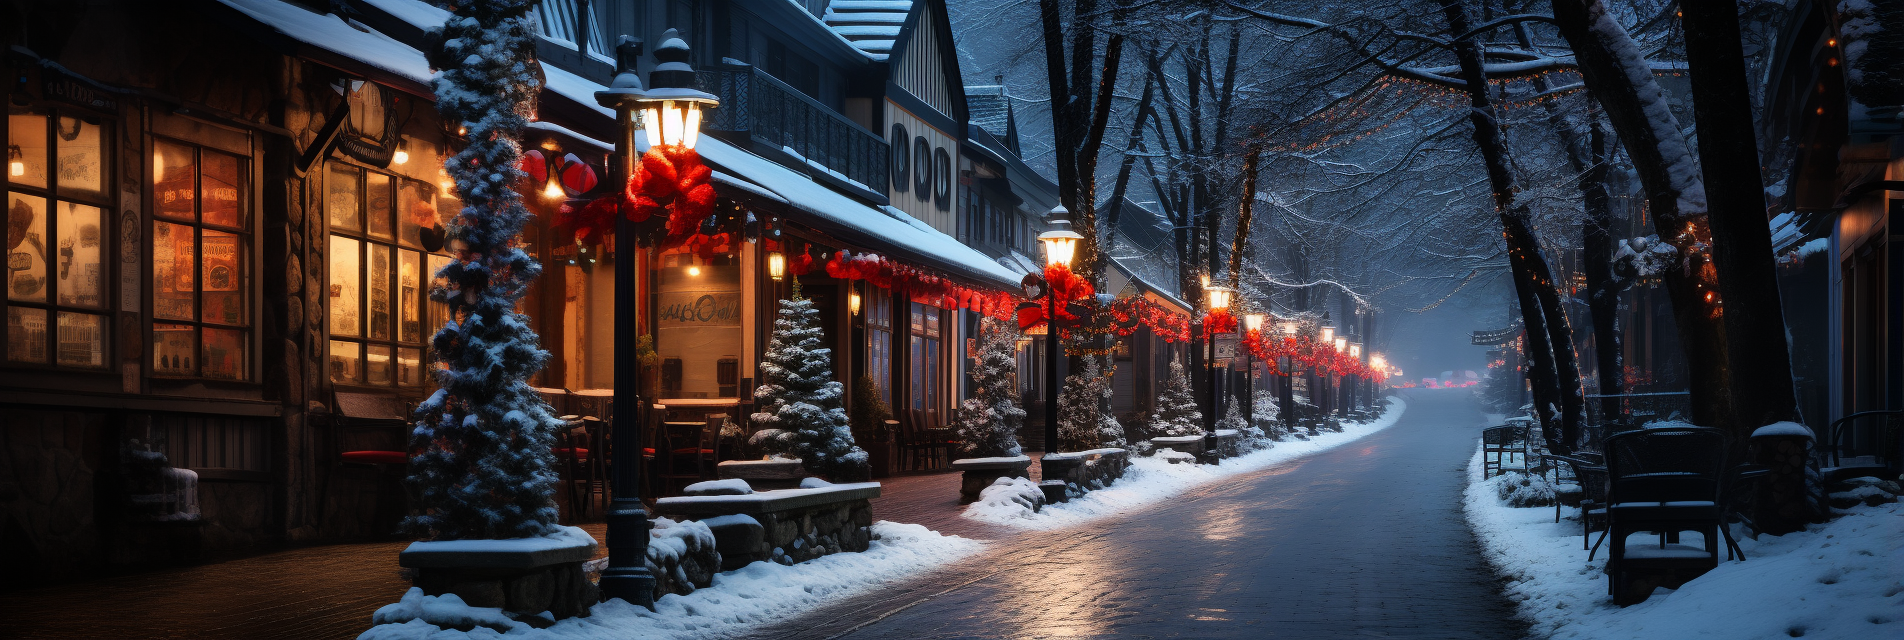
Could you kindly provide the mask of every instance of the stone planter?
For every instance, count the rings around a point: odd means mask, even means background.
[[[1181,453],[1185,453],[1194,456],[1202,456],[1205,450],[1205,437],[1201,435],[1194,436],[1175,436],[1151,438],[1150,442],[1154,449],[1169,448]]]
[[[721,479],[740,479],[746,481],[756,491],[798,488],[802,479],[807,476],[800,460],[775,458],[762,460],[723,461],[717,464],[717,477]]]
[[[734,570],[760,560],[791,564],[833,553],[866,551],[871,541],[870,499],[880,497],[880,484],[868,482],[817,486],[813,488],[774,490],[738,495],[690,496],[662,498],[656,501],[655,514],[672,518],[697,520],[711,528],[721,558],[721,571]]]
[[[960,491],[960,504],[969,504],[977,500],[984,489],[1000,478],[1010,477],[1029,478],[1028,470],[1031,463],[1031,458],[1023,455],[1007,457],[973,458],[954,460],[951,464],[951,468],[962,472],[962,479]]]
[[[1234,457],[1241,453],[1241,445],[1242,439],[1239,431],[1232,429],[1218,429],[1215,433],[1217,444],[1216,457],[1220,459]]]
[[[497,540],[489,539],[415,542],[399,555],[399,566],[417,570],[413,583],[428,595],[455,594],[472,607],[495,607],[520,616],[534,616],[546,610],[557,619],[588,616],[590,607],[601,600],[596,586],[585,578],[583,564],[593,556],[597,542],[587,533],[577,527],[561,527],[556,534],[547,537]]]
[[[1129,451],[1121,448],[1105,448],[1081,452],[1048,454],[1041,459],[1041,472],[1046,482],[1061,481],[1080,493],[1106,487],[1122,476],[1129,464]]]

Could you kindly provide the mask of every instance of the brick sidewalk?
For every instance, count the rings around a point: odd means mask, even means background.
[[[0,639],[137,638],[193,640],[303,638],[354,638],[369,626],[372,612],[398,599],[410,585],[400,574],[395,558],[408,542],[392,541],[295,548],[248,558],[195,566],[86,580],[45,587],[0,591]],[[1012,530],[965,519],[958,504],[959,473],[929,470],[882,479],[882,496],[872,502],[874,519],[921,524],[951,535],[988,540],[1006,538]],[[599,541],[606,541],[604,523],[581,523]]]

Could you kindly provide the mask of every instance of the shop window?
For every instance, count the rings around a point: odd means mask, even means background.
[[[106,140],[111,139],[105,126],[57,113],[19,112],[9,114],[7,193],[6,312],[7,330],[5,360],[12,363],[91,369],[105,368],[109,282],[109,189]]]
[[[333,162],[326,174],[326,214],[330,225],[328,306],[330,315],[329,374],[333,384],[414,387],[423,385],[426,343],[433,331],[447,320],[442,304],[425,301],[429,277],[448,262],[447,257],[426,253],[420,243],[419,221],[435,224],[435,188],[425,183]]]
[[[870,287],[871,291],[865,298],[868,359],[867,372],[872,378],[879,390],[881,400],[891,407],[892,399],[892,343],[893,317],[892,298],[886,290]]]
[[[737,382],[723,382],[722,360],[739,361],[743,333],[741,323],[742,298],[738,247],[730,244],[694,250],[688,247],[673,248],[656,256],[652,270],[655,347],[663,362],[663,396],[671,398],[712,398],[737,396]]]
[[[904,193],[908,190],[911,180],[908,161],[911,155],[905,151],[910,138],[904,125],[896,123],[891,126],[890,144],[892,151],[890,155],[891,159],[892,190],[899,193]]]
[[[940,359],[942,338],[941,313],[938,307],[912,302],[909,317],[909,341],[911,400],[911,408],[931,411],[939,408],[942,390],[941,385]]]
[[[936,148],[933,153],[932,165],[933,193],[935,208],[941,211],[950,211],[952,207],[952,194],[951,159],[945,148]]]
[[[154,140],[152,229],[153,373],[158,376],[248,380],[251,315],[250,285],[249,180],[246,158],[180,142]]]

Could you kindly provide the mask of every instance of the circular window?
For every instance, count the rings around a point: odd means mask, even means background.
[[[943,147],[935,150],[932,167],[934,186],[933,193],[936,207],[942,210],[948,210],[951,206],[951,161],[948,153]]]
[[[910,156],[905,147],[909,136],[904,126],[900,124],[894,124],[891,129],[890,139],[891,169],[892,174],[891,179],[892,189],[897,192],[906,192],[909,186],[908,163]]]
[[[925,201],[931,198],[932,179],[931,168],[931,146],[924,137],[915,137],[913,148],[913,186],[918,200]]]

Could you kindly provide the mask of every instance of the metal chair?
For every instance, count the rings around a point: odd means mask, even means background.
[[[1515,424],[1487,428],[1482,431],[1484,479],[1504,474],[1510,458],[1517,458],[1524,467],[1527,461],[1527,443],[1530,429],[1526,426]]]
[[[1643,569],[1661,572],[1689,569],[1703,572],[1717,566],[1719,541],[1724,534],[1731,549],[1729,533],[1724,532],[1723,488],[1725,447],[1723,435],[1716,429],[1697,427],[1662,427],[1628,431],[1607,437],[1605,452],[1609,488],[1607,513],[1609,546],[1609,589],[1617,605],[1624,606],[1643,600],[1651,592],[1635,593],[1633,584]],[[1640,531],[1660,534],[1659,549],[1630,557],[1625,538]],[[1704,543],[1703,553],[1666,547],[1684,531],[1700,532]]]
[[[1597,544],[1589,547],[1588,540],[1598,524],[1598,529],[1604,530],[1607,516],[1607,474],[1605,466],[1600,462],[1598,454],[1582,453],[1572,456],[1546,455],[1548,459],[1565,465],[1571,470],[1583,493],[1580,505],[1583,530],[1583,550],[1590,550],[1589,562],[1597,550]],[[1556,503],[1556,522],[1559,521],[1560,506]]]

